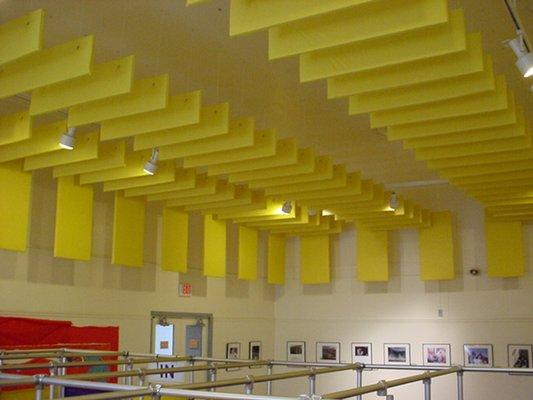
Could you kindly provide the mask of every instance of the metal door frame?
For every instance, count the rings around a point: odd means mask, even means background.
[[[150,344],[149,353],[152,353],[153,343],[153,326],[154,328],[153,322],[154,318],[166,317],[174,319],[200,319],[208,321],[207,328],[208,339],[207,344],[207,357],[212,357],[213,347],[213,314],[209,313],[180,312],[179,312],[151,311],[150,316]]]

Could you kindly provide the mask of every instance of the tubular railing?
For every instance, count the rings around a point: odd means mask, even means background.
[[[405,366],[373,364],[340,364],[310,363],[264,360],[253,361],[218,358],[184,357],[174,356],[169,357],[138,353],[85,351],[78,349],[45,349],[38,351],[0,351],[0,361],[29,359],[36,357],[53,357],[61,360],[38,364],[0,364],[0,388],[12,386],[35,385],[35,400],[42,400],[44,386],[50,386],[50,400],[55,396],[55,387],[60,387],[59,398],[63,396],[65,387],[70,387],[99,390],[104,392],[82,396],[77,396],[77,400],[94,400],[117,399],[150,396],[155,400],[162,396],[209,399],[232,400],[296,400],[296,398],[272,396],[273,382],[281,380],[307,377],[309,386],[308,394],[299,396],[298,400],[313,399],[334,400],[354,397],[359,400],[363,394],[374,393],[392,399],[389,389],[417,382],[423,382],[424,400],[430,400],[432,380],[445,375],[457,374],[457,400],[463,400],[463,376],[464,372],[505,373],[516,373],[533,376],[533,368],[496,368],[452,366],[448,367],[417,366],[413,365]],[[320,375],[349,370],[356,371],[355,388],[325,394],[321,396],[316,396],[316,378]],[[422,373],[392,380],[383,380],[363,387],[363,370],[382,370],[425,371]],[[261,366],[268,368],[266,374],[254,375],[216,381],[217,370],[238,367],[252,367]],[[167,373],[190,373],[189,383],[173,384],[146,384],[146,378],[151,375],[169,374]],[[66,375],[66,368],[96,365],[123,365],[125,370],[117,371],[74,374]],[[190,365],[170,368],[145,368],[133,369],[133,365],[164,361],[185,361]],[[67,357],[89,355],[124,357],[124,360],[80,361],[67,362]],[[50,369],[50,374],[30,376],[7,373],[2,371],[19,370],[40,367]],[[214,392],[217,388],[244,385],[245,394],[226,393]],[[252,395],[255,383],[267,383],[267,396]],[[304,369],[280,373],[272,373],[275,366],[300,367]],[[194,383],[194,372],[207,371],[207,381]],[[95,379],[124,378],[125,384],[101,382],[94,382]],[[133,378],[138,378],[138,385],[133,385]],[[195,363],[206,363],[203,365],[195,365]]]

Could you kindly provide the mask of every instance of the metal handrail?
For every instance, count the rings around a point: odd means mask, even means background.
[[[328,393],[323,395],[323,399],[345,399],[351,397],[358,396],[394,387],[416,382],[421,381],[429,380],[437,377],[456,373],[461,371],[461,367],[452,367],[444,370],[430,372],[426,372],[416,375],[387,381],[383,380],[375,384],[363,386],[363,387]]]

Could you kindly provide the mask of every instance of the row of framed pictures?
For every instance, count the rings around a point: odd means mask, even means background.
[[[262,353],[262,346],[261,341],[250,341],[248,347],[248,359],[253,360],[260,360]],[[241,343],[237,342],[231,342],[226,344],[226,359],[241,359]]]
[[[464,360],[464,366],[487,367],[493,366],[493,346],[489,344],[465,344],[463,348]],[[429,366],[451,366],[451,344],[423,344],[423,364]],[[411,359],[410,344],[404,343],[389,343],[383,345],[384,364],[395,365],[411,365]],[[532,356],[533,352],[533,345],[508,344],[508,359],[509,367],[516,368],[531,368],[533,364]],[[316,342],[316,362],[340,363],[340,342]],[[351,363],[373,364],[372,343],[351,343]],[[287,341],[287,361],[306,362],[306,343],[302,341]]]

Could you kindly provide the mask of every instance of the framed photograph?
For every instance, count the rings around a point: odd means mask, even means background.
[[[427,366],[451,366],[451,348],[450,344],[423,344],[423,364]]]
[[[487,367],[493,367],[493,348],[491,344],[464,344],[464,366]]]
[[[262,346],[261,341],[250,341],[249,344],[249,359],[252,360],[260,360],[261,358],[262,350]]]
[[[372,343],[351,343],[352,363],[372,364]]]
[[[533,345],[508,344],[508,362],[510,368],[532,368],[533,364]]]
[[[316,361],[326,363],[340,363],[340,342],[316,342]]]
[[[410,344],[400,343],[393,343],[391,344],[384,344],[384,364],[393,365],[410,365]]]
[[[296,362],[306,362],[306,343],[303,341],[287,341],[287,361]]]
[[[229,359],[240,359],[240,355],[241,345],[239,342],[232,342],[226,344],[226,358]]]

